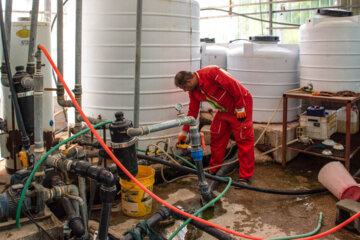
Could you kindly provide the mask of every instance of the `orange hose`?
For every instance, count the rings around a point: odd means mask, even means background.
[[[169,208],[187,217],[200,222],[208,225],[231,234],[249,239],[260,240],[265,238],[263,238],[250,236],[242,234],[220,226],[202,219],[194,216],[178,209],[157,196],[145,187],[134,177],[132,175],[119,161],[106,145],[93,127],[80,107],[71,92],[64,80],[48,52],[41,44],[39,47],[43,52],[49,61],[56,73],[59,79],[72,101],[76,109],[77,109],[88,126],[101,145],[112,159],[129,178],[143,190],[147,193],[157,201]]]
[[[37,46],[42,50],[45,55],[55,71],[59,79],[72,101],[75,107],[79,112],[86,123],[104,149],[111,158],[130,179],[153,198],[160,203],[164,205],[172,210],[177,212],[187,217],[223,231],[233,235],[249,239],[260,240],[265,239],[263,238],[251,236],[236,232],[205,220],[194,216],[178,209],[160,198],[141,184],[119,161],[106,145],[93,127],[80,107],[71,92],[48,52],[42,45]],[[323,233],[312,236],[313,237],[303,238],[305,240],[310,240],[320,238],[329,234],[341,228],[357,218],[360,217],[360,212],[359,212],[344,222],[333,228]]]

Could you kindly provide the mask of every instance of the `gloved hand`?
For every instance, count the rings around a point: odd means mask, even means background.
[[[188,132],[187,132],[183,130],[179,133],[178,138],[177,144],[185,144],[187,137]]]
[[[245,108],[240,108],[242,109],[235,109],[235,113],[237,120],[241,122],[245,121],[246,117],[247,117],[246,113]]]

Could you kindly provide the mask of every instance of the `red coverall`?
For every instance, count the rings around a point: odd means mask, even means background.
[[[199,90],[189,91],[190,102],[188,116],[192,116],[196,119],[198,115],[201,101],[207,101],[217,109],[216,113],[210,128],[211,134],[211,141],[210,145],[212,154],[210,162],[210,166],[215,166],[221,164],[232,132],[233,131],[238,150],[239,164],[239,177],[248,179],[253,175],[254,169],[254,135],[252,117],[253,104],[252,97],[249,91],[228,73],[216,66],[208,66],[195,72],[198,78]],[[244,106],[247,116],[246,120],[243,122],[238,121],[233,110],[243,108]],[[189,125],[185,125],[183,128],[184,131],[189,131]],[[217,172],[216,167],[211,172]]]

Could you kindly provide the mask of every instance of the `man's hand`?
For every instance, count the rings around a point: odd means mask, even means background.
[[[247,117],[246,113],[245,108],[240,108],[242,109],[235,109],[235,115],[238,121],[242,122],[245,121],[246,117]]]
[[[177,144],[185,144],[187,138],[188,132],[187,132],[183,130],[179,133],[178,138]]]

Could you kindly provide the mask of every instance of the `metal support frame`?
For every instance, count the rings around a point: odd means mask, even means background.
[[[350,147],[351,141],[350,127],[351,115],[351,105],[359,101],[360,100],[360,96],[354,97],[335,97],[317,96],[313,96],[310,94],[302,92],[298,92],[298,90],[288,90],[283,96],[283,108],[282,139],[282,166],[285,167],[286,165],[286,150],[291,150],[303,153],[341,161],[344,161],[346,169],[349,170],[350,168],[350,160],[360,148],[360,145],[351,151]],[[341,103],[346,105],[346,124],[345,147],[345,153],[344,157],[328,156],[319,153],[313,152],[308,151],[309,148],[304,149],[300,149],[289,146],[286,145],[287,141],[287,114],[288,98],[300,99],[313,101],[326,102]]]

